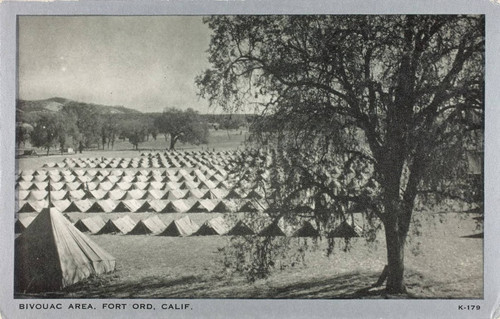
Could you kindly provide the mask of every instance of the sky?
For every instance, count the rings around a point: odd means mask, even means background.
[[[160,112],[167,107],[175,107],[183,109],[190,107],[202,113],[218,113],[222,110],[209,109],[206,101],[198,97],[194,79],[209,67],[207,51],[211,34],[208,26],[202,23],[202,17],[173,16],[112,17],[89,16],[85,17],[59,16],[19,16],[19,34],[18,43],[19,99],[34,100],[56,97],[61,97],[83,102],[110,105],[119,105],[136,109],[142,112]]]

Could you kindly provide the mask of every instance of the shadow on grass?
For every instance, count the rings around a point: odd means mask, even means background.
[[[419,273],[409,272],[405,278],[409,292],[401,295],[387,295],[382,287],[370,289],[370,285],[377,281],[380,273],[372,272],[355,272],[334,276],[327,276],[306,281],[293,282],[289,284],[281,283],[276,279],[272,282],[264,280],[253,284],[246,282],[242,278],[230,280],[215,276],[186,276],[178,278],[158,277],[150,277],[144,278],[139,281],[126,281],[118,276],[112,274],[101,277],[94,278],[67,288],[62,293],[30,295],[30,298],[149,298],[186,298],[269,299],[379,299],[383,298],[400,299],[408,299],[429,298],[428,294],[419,293],[432,286],[434,290],[439,291],[448,284],[446,283],[432,282],[423,278]],[[454,298],[452,294],[448,296],[436,296],[431,298]],[[24,298],[20,294],[16,298]]]

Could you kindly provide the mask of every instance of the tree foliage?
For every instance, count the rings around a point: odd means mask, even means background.
[[[413,214],[433,204],[441,203],[450,198],[467,204],[481,199],[481,177],[469,175],[466,158],[471,150],[482,150],[484,95],[484,16],[314,16],[214,16],[205,20],[213,32],[209,50],[212,67],[197,78],[201,96],[207,98],[211,105],[219,105],[228,110],[239,110],[250,105],[255,106],[260,116],[252,128],[259,146],[272,149],[275,170],[269,181],[273,186],[272,214],[275,218],[309,216],[325,228],[355,208],[383,222],[386,240],[388,271],[386,290],[393,293],[404,292],[404,248]]]
[[[174,108],[166,108],[162,114],[155,119],[155,125],[159,132],[170,138],[170,149],[174,149],[177,142],[190,143],[198,145],[208,143],[208,137],[209,135],[208,126],[205,120],[196,112],[190,108],[184,111]]]
[[[61,111],[68,122],[73,122],[76,128],[74,131],[74,137],[78,142],[82,142],[85,147],[89,147],[93,145],[101,142],[102,123],[102,114],[97,106],[90,104],[78,102],[71,102],[63,106]]]
[[[133,145],[135,149],[138,149],[140,143],[146,141],[146,137],[148,134],[147,130],[147,126],[144,120],[144,117],[137,117],[133,119],[123,119],[119,121],[119,129],[123,137],[127,138],[129,142]]]
[[[27,123],[20,122],[16,122],[16,145],[19,149],[21,144],[25,145],[26,141],[30,139],[31,132],[34,130],[33,126]]]
[[[55,113],[45,112],[41,112],[38,116],[36,123],[31,133],[31,143],[36,147],[41,147],[47,150],[47,156],[51,148],[59,144],[60,147],[63,148],[65,144],[68,127],[64,119],[61,115]]]

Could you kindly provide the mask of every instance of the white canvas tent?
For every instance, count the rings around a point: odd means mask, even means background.
[[[220,216],[219,216],[205,222],[193,235],[194,236],[220,235],[222,235],[226,234],[229,230],[229,228],[224,219]]]
[[[131,231],[126,234],[130,235],[151,234],[156,234],[161,232],[166,228],[165,224],[161,221],[159,217],[155,215],[143,220],[140,220],[136,225]]]
[[[95,216],[93,217],[89,217],[81,219],[80,219],[74,224],[76,228],[82,232],[89,232],[93,234],[98,233],[100,230],[105,224],[104,220],[99,216]]]
[[[163,232],[158,235],[165,236],[188,236],[192,234],[198,230],[199,226],[190,219],[188,215],[182,218],[171,222]]]
[[[15,223],[15,233],[20,233],[24,231],[31,223],[31,222],[36,218],[32,216],[29,216],[25,217],[20,217]]]
[[[101,234],[118,233],[126,234],[134,228],[136,223],[128,216],[124,216],[115,220],[108,220],[106,223],[97,234]]]
[[[60,213],[55,210],[44,209],[30,225],[15,241],[15,288],[16,292],[35,291],[55,291],[80,281],[92,275],[97,275],[113,271],[115,267],[115,258],[101,248],[77,229]]]
[[[242,221],[238,221],[227,233],[226,235],[231,236],[237,236],[250,235],[254,235],[255,233],[251,228]]]

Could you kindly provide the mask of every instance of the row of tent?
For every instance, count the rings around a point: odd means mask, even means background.
[[[103,213],[146,212],[169,213],[202,213],[218,212],[222,213],[245,212],[253,212],[262,211],[267,207],[265,202],[256,200],[198,199],[191,198],[187,199],[161,200],[136,200],[134,199],[118,201],[109,199],[92,201],[87,199],[82,200],[70,201],[66,199],[60,200],[51,200],[53,206],[63,213],[81,212],[82,213]],[[49,205],[47,200],[42,200],[38,201],[19,201],[18,213],[36,213],[40,212]]]
[[[212,168],[198,168],[189,170],[184,168],[174,169],[166,169],[162,170],[158,169],[150,170],[117,169],[113,170],[101,169],[78,169],[60,170],[56,169],[46,170],[42,169],[34,170],[23,170],[18,173],[18,181],[47,181],[49,178],[53,181],[58,181],[57,178],[72,181],[72,176],[77,177],[81,177],[85,176],[92,179],[95,176],[104,178],[108,176],[112,177],[133,176],[155,177],[160,178],[167,177],[173,181],[177,181],[180,177],[191,178],[197,177],[203,180],[209,180],[213,177],[217,179],[227,176],[228,172],[222,168],[218,167]]]
[[[59,167],[60,168],[66,167],[77,168],[172,168],[189,167],[189,168],[208,165],[209,166],[215,165],[233,169],[239,162],[254,163],[266,161],[268,162],[272,161],[272,153],[263,152],[262,150],[258,151],[237,151],[213,152],[196,151],[188,152],[190,151],[147,152],[141,153],[141,157],[127,158],[107,158],[103,157],[89,158],[66,158],[61,162],[52,162],[44,164],[44,167],[51,168]]]
[[[195,156],[222,157],[233,156],[238,155],[244,152],[240,150],[225,150],[221,151],[197,150],[188,150],[184,151],[174,150],[166,150],[161,152],[157,151],[144,151],[140,153],[140,156],[146,156],[148,157],[161,155],[168,156],[187,156],[191,155]]]
[[[61,162],[51,162],[44,164],[44,167],[51,168],[57,167],[86,168],[157,168],[194,167],[202,165],[209,165],[216,162],[218,165],[231,166],[236,157],[233,155],[215,155],[193,154],[167,155],[158,153],[146,157],[124,158],[66,158]]]
[[[107,234],[143,235],[148,234],[163,236],[202,236],[217,235],[240,236],[244,235],[275,236],[287,236],[286,232],[281,228],[277,222],[272,222],[258,232],[255,231],[244,222],[240,220],[231,228],[222,216],[217,216],[206,221],[199,227],[188,215],[170,222],[168,227],[156,214],[145,219],[142,219],[136,222],[128,216],[125,216],[105,221],[99,216],[88,217],[77,220],[74,225],[78,230],[96,235]],[[345,221],[340,224],[332,231],[327,234],[326,238],[341,237],[359,237],[361,233],[361,229],[357,226],[352,226]],[[299,228],[287,234],[292,237],[319,237],[319,232],[309,221],[303,221]],[[16,222],[15,227],[16,233],[21,233],[28,228],[34,217],[21,217]]]
[[[54,191],[63,190],[79,190],[77,189],[92,190],[99,189],[106,190],[121,189],[119,190],[140,189],[142,190],[155,189],[163,190],[168,189],[209,189],[222,188],[227,189],[232,187],[231,183],[225,180],[219,181],[214,181],[208,180],[202,181],[193,179],[191,180],[185,179],[179,180],[175,182],[168,179],[155,179],[152,177],[149,179],[145,177],[142,180],[136,177],[130,178],[111,179],[105,178],[101,181],[96,176],[95,180],[83,181],[78,181],[76,178],[71,181],[50,181],[50,190]],[[21,191],[32,190],[49,190],[49,181],[37,182],[30,182],[22,181],[16,183],[16,188]]]
[[[204,181],[185,180],[180,182],[164,181],[139,181],[138,179],[128,180],[123,179],[124,180],[113,182],[109,180],[103,181],[96,181],[82,182],[78,181],[66,182],[50,182],[50,190],[55,191],[64,190],[68,191],[75,190],[94,190],[98,189],[107,191],[112,190],[122,190],[124,191],[132,189],[146,190],[153,189],[162,190],[185,189],[214,189],[218,188],[227,189],[232,187],[232,184],[226,181],[220,181],[213,182],[208,180]],[[20,191],[49,191],[49,182],[23,182],[25,181],[16,183],[16,188]]]
[[[148,199],[155,200],[160,200],[187,199],[191,198],[200,199],[255,199],[259,200],[264,199],[264,195],[257,190],[252,190],[247,193],[243,193],[243,190],[237,189],[229,190],[220,188],[208,189],[154,189],[144,190],[139,188],[124,190],[119,188],[110,190],[98,189],[87,191],[81,189],[66,191],[67,190],[50,191],[51,198],[55,200],[80,200],[84,199],[95,200],[111,199],[112,200],[126,200],[131,199],[144,200]],[[47,200],[49,195],[49,191],[31,190],[21,190],[16,193],[16,198],[20,201],[34,201]]]
[[[247,195],[238,190],[230,191],[221,188],[207,189],[164,189],[148,188],[142,189],[137,187],[126,190],[120,188],[111,190],[101,189],[97,189],[86,191],[81,189],[71,190],[52,190],[50,193],[52,198],[56,200],[69,199],[73,199],[77,200],[84,199],[111,199],[115,200],[136,199],[185,199],[190,197],[200,199],[239,199],[243,198],[254,199],[262,199],[264,196],[256,191],[251,191]],[[44,190],[21,190],[16,193],[17,200],[26,201],[34,201],[47,199],[49,192]]]
[[[227,180],[227,176],[223,176],[220,174],[201,174],[193,176],[189,175],[184,176],[171,174],[156,175],[148,174],[142,175],[142,172],[134,174],[124,174],[120,175],[112,174],[103,174],[91,175],[91,171],[85,173],[85,175],[60,175],[50,174],[46,175],[42,174],[36,175],[20,175],[16,182],[48,182],[49,180],[52,182],[72,182],[76,181],[87,182],[97,181],[95,182],[107,181],[115,183],[120,181],[131,182],[150,182],[154,181],[163,182],[201,181],[212,181],[214,182]]]

